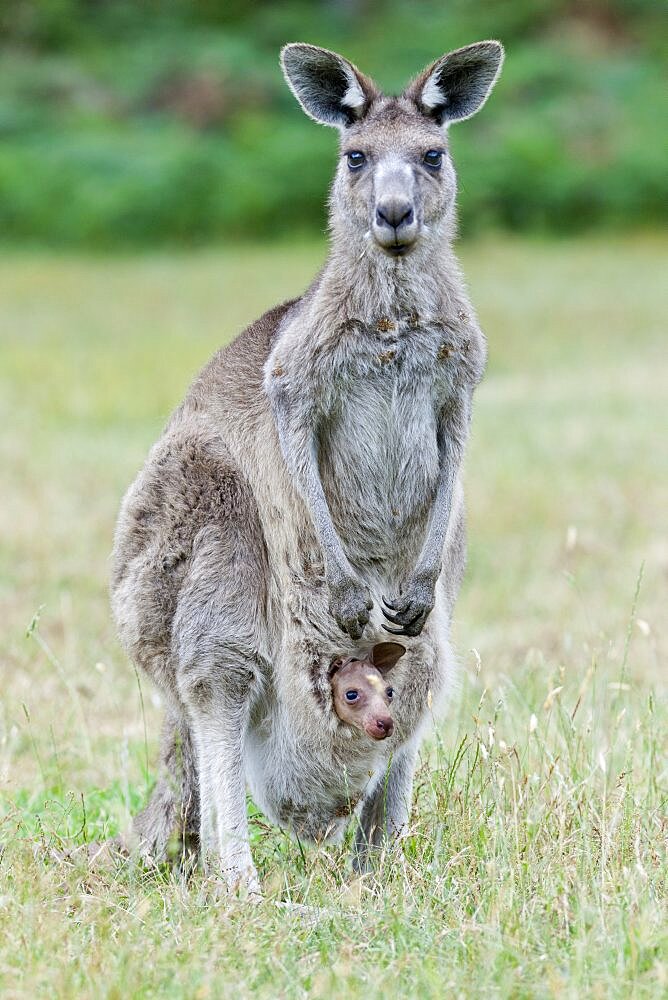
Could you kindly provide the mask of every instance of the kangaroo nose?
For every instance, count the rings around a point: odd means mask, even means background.
[[[409,225],[413,222],[414,214],[413,207],[409,202],[400,200],[392,200],[379,204],[376,209],[376,221],[379,226],[385,225],[398,230],[402,226]]]
[[[384,719],[376,719],[376,724],[379,730],[385,733],[386,736],[391,736],[393,729],[393,722],[390,718]]]

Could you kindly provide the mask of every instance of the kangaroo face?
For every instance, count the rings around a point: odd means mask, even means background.
[[[396,664],[398,660],[405,652],[405,647],[396,642],[378,643],[362,659],[352,656],[334,658],[329,673],[331,680],[334,710],[341,721],[365,733],[374,740],[383,740],[392,735],[394,729],[391,708],[394,697],[394,688],[386,675]]]
[[[332,230],[346,238],[362,237],[367,246],[382,254],[398,257],[408,254],[432,232],[440,238],[439,223],[451,215],[456,193],[456,177],[447,149],[446,132],[448,124],[470,117],[484,104],[497,78],[503,59],[503,47],[496,41],[483,41],[449,53],[428,66],[399,97],[384,97],[373,81],[342,57],[327,50],[304,44],[286,45],[281,54],[285,79],[307,114],[320,123],[339,128],[341,135],[341,156],[330,199]]]
[[[392,735],[394,724],[390,711],[394,693],[391,684],[384,680],[380,672],[366,661],[351,659],[347,665],[337,672],[332,681],[333,700],[335,711],[340,720],[364,732],[373,739],[382,740]]]
[[[351,126],[342,136],[341,155],[333,189],[338,225],[364,232],[368,244],[391,256],[402,256],[410,252],[425,233],[447,216],[453,205],[456,191],[455,175],[442,129],[422,115],[407,100],[380,101],[377,110],[362,123]]]

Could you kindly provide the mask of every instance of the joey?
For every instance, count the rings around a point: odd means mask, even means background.
[[[360,657],[351,656],[335,658],[330,666],[329,675],[331,679],[334,711],[341,721],[364,733],[374,740],[383,740],[393,735],[394,725],[392,706],[395,694],[394,689],[387,675],[391,672],[400,657],[406,652],[405,647],[397,643],[389,642],[376,644],[367,654]]]

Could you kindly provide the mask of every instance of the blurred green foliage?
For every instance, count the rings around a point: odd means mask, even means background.
[[[660,6],[651,0],[490,0],[411,3],[406,0],[268,3],[226,0],[14,0],[0,9],[0,240],[99,247],[266,237],[325,228],[325,193],[336,157],[336,134],[313,124],[301,113],[281,78],[277,51],[286,40],[305,40],[342,51],[389,91],[399,91],[411,76],[443,51],[485,37],[499,37],[508,49],[505,68],[492,100],[478,117],[452,129],[452,146],[461,181],[460,214],[466,234],[487,227],[555,231],[656,225],[666,217],[668,176],[665,147],[659,140],[665,35]]]

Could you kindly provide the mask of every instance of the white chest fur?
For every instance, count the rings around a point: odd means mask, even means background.
[[[386,566],[389,576],[396,575],[396,562],[415,560],[425,529],[439,473],[438,432],[440,413],[457,381],[459,351],[454,333],[438,323],[419,323],[416,317],[400,320],[380,320],[374,324],[348,322],[328,352],[323,352],[318,365],[324,403],[318,460],[322,480],[334,523],[350,560],[357,565]]]

